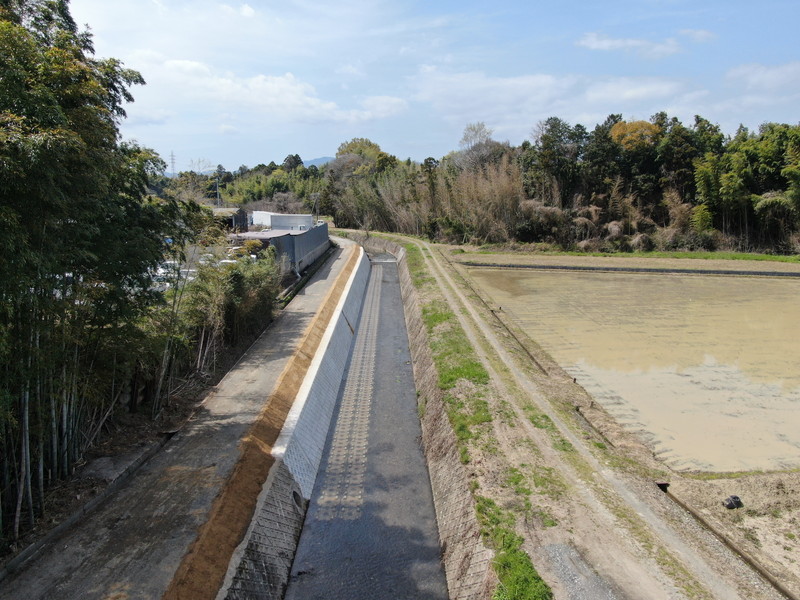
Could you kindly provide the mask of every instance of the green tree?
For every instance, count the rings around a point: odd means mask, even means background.
[[[667,115],[663,113],[659,113],[653,117],[654,122],[640,121],[620,121],[611,128],[610,133],[612,139],[622,147],[622,152],[620,164],[622,176],[631,193],[635,194],[641,209],[645,212],[651,212],[653,208],[661,199],[661,190],[659,184],[659,173],[657,157],[657,148],[663,131],[662,127]]]
[[[700,154],[704,155],[708,153],[719,156],[724,152],[725,138],[718,125],[713,124],[699,115],[694,115],[695,122],[693,127],[693,131],[695,139],[695,146]]]
[[[350,154],[356,155],[360,156],[370,162],[374,163],[377,159],[381,149],[379,145],[366,138],[354,138],[347,142],[343,142],[339,147],[336,153],[337,158]]]
[[[577,191],[580,180],[583,156],[588,134],[582,125],[571,126],[560,118],[551,117],[538,125],[534,135],[534,144],[521,156],[528,194],[548,204],[563,208],[572,206],[572,199]]]
[[[729,216],[722,203],[721,190],[722,163],[721,158],[713,153],[707,152],[704,157],[696,159],[694,166],[695,187],[698,202],[705,205],[720,225],[720,229],[726,234],[729,227]]]
[[[800,127],[798,127],[787,148],[786,155],[786,162],[787,166],[782,170],[782,175],[786,178],[788,185],[787,196],[794,205],[796,211],[800,214]]]
[[[694,160],[699,157],[699,152],[695,144],[696,138],[692,131],[683,126],[681,122],[673,118],[661,135],[656,150],[660,176],[660,184],[662,189],[671,189],[677,192],[684,201],[692,200],[694,195]]]
[[[283,171],[289,172],[293,171],[298,168],[303,166],[303,162],[298,154],[289,154],[284,160],[282,164]]]
[[[384,152],[380,152],[377,156],[374,169],[376,173],[381,173],[397,166],[399,162],[396,156]]]
[[[15,537],[41,513],[45,488],[57,478],[68,474],[115,407],[135,360],[131,350],[140,338],[139,323],[159,296],[151,290],[149,273],[158,264],[170,243],[181,238],[182,206],[176,199],[147,199],[150,179],[164,170],[164,163],[151,150],[119,141],[118,124],[125,115],[123,104],[131,100],[130,87],[144,82],[141,76],[113,59],[95,59],[88,34],[78,32],[65,1],[3,0],[0,7],[0,222],[14,229],[0,233],[0,245],[12,250],[0,259],[0,399],[0,470],[6,474],[0,483],[0,530]]]
[[[613,114],[608,116],[602,124],[598,124],[588,136],[584,150],[584,164],[582,170],[583,181],[582,188],[585,195],[589,196],[596,195],[607,196],[610,192],[612,187],[621,173],[620,166],[621,162],[622,148],[620,144],[611,137],[611,129],[622,120],[622,116],[618,114]]]

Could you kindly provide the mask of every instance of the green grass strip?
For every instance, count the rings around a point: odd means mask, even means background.
[[[423,320],[426,326],[434,359],[439,375],[439,385],[442,390],[449,390],[462,378],[476,385],[486,385],[489,381],[489,375],[475,354],[463,330],[458,323],[456,316],[443,301],[437,300],[422,306]]]
[[[482,534],[486,542],[495,552],[493,566],[499,580],[499,584],[493,595],[491,600],[552,600],[553,596],[552,591],[535,569],[528,554],[522,549],[523,538],[513,531],[514,517],[512,513],[498,506],[496,502],[486,497],[476,496],[476,509]]]
[[[533,251],[522,249],[509,249],[503,246],[495,247],[488,245],[471,252],[478,254],[492,255],[497,254],[518,255],[522,254],[533,255],[564,256],[626,258],[657,258],[709,260],[750,261],[800,263],[800,255],[788,255],[732,252],[724,251],[664,251],[642,252],[590,252],[551,250],[539,250]]]
[[[552,591],[535,569],[528,554],[522,549],[523,538],[514,532],[515,518],[513,513],[500,507],[491,499],[475,495],[477,515],[483,537],[495,552],[493,567],[500,582],[492,600],[553,600]],[[445,391],[451,389],[463,378],[478,387],[489,384],[489,374],[480,362],[456,316],[444,300],[438,299],[422,305],[422,315],[439,378],[439,387]],[[476,429],[492,420],[488,404],[477,391],[470,399],[459,399],[452,395],[445,396],[448,416],[457,437],[462,462],[469,462],[467,441],[477,436]],[[408,266],[415,286],[419,290],[433,283],[433,278],[427,273],[419,248],[413,244],[406,244]],[[520,473],[515,470],[510,473],[510,483],[519,494],[525,489]]]

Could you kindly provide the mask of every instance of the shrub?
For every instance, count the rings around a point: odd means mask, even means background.
[[[655,244],[651,236],[645,233],[638,233],[631,239],[630,244],[634,251],[644,252],[653,251]]]

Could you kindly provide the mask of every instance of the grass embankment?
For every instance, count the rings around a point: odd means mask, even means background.
[[[754,261],[771,262],[800,263],[800,256],[794,255],[766,254],[725,251],[664,251],[638,252],[590,252],[555,250],[549,249],[544,250],[539,248],[532,250],[525,246],[514,247],[489,245],[485,245],[473,250],[479,254],[519,254],[557,256],[599,257],[620,258],[658,258],[681,259],[713,260]],[[452,253],[458,254],[470,252],[461,248],[455,248]]]
[[[426,271],[421,251],[415,244],[406,244],[407,259],[413,282],[422,300],[421,308],[438,377],[438,384],[444,395],[449,419],[457,438],[460,459],[465,464],[470,462],[469,443],[485,434],[492,417],[486,397],[490,378],[471,345],[456,316],[442,297],[434,278]],[[477,480],[472,480],[469,485],[473,492],[478,520],[484,540],[495,552],[493,567],[500,583],[493,596],[493,600],[548,600],[552,598],[552,591],[539,575],[526,552],[522,549],[523,539],[514,530],[516,517],[513,511],[505,509],[489,498],[477,494],[479,486]],[[530,511],[529,492],[525,486],[524,477],[517,469],[511,468],[506,482],[527,501],[526,508]]]

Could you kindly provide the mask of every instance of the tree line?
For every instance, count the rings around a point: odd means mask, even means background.
[[[420,163],[391,156],[369,139],[355,138],[341,144],[334,160],[321,167],[305,168],[299,155],[289,155],[280,166],[274,163],[250,169],[244,166],[228,177],[220,200],[229,204],[282,212],[312,211],[332,216],[336,226],[373,229],[426,236],[432,240],[460,243],[514,243],[581,251],[722,250],[794,253],[800,248],[800,126],[767,122],[753,132],[741,126],[733,136],[724,135],[719,127],[699,115],[688,125],[662,111],[645,120],[626,120],[614,113],[590,130],[553,116],[535,125],[529,139],[518,146],[492,139],[492,131],[481,121],[466,126],[458,149],[441,158],[428,157]]]
[[[94,58],[90,35],[78,31],[64,0],[0,0],[0,309],[0,554],[33,527],[46,510],[48,490],[72,473],[90,447],[112,431],[108,428],[118,412],[142,412],[156,419],[178,388],[212,372],[221,350],[259,333],[270,319],[281,275],[274,256],[263,252],[259,261],[248,259],[258,248],[246,248],[247,259],[222,263],[216,250],[223,239],[211,216],[177,185],[163,182],[164,163],[153,150],[119,139],[119,124],[125,116],[123,104],[132,100],[130,87],[144,83],[140,73],[124,68],[118,60]]]
[[[338,226],[376,229],[413,234],[449,242],[542,244],[559,249],[593,251],[672,250],[749,250],[792,254],[800,249],[800,126],[766,122],[754,133],[741,126],[733,137],[725,136],[718,126],[697,115],[690,127],[662,112],[645,121],[625,121],[620,114],[611,115],[591,131],[553,116],[537,125],[529,140],[516,147],[493,140],[491,131],[482,122],[467,125],[459,149],[438,160],[430,156],[421,163],[377,160],[379,149],[365,152],[362,144],[341,147],[336,160],[326,166],[326,182],[321,194],[323,208],[333,215]]]

